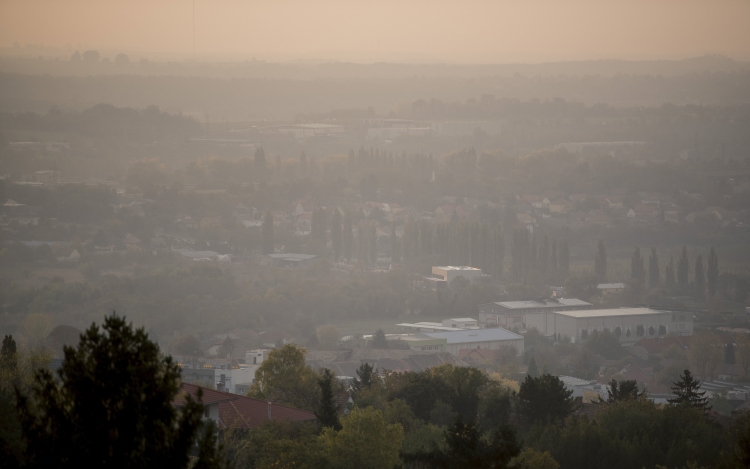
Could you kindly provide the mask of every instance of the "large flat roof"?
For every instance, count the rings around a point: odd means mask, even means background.
[[[494,303],[508,309],[519,309],[552,308],[563,307],[578,306],[582,307],[587,306],[592,306],[591,304],[582,300],[574,298],[562,298],[560,299],[554,299],[540,300],[498,302]]]
[[[481,269],[476,268],[469,266],[433,266],[433,268],[455,271],[480,271]]]
[[[609,317],[646,315],[669,314],[669,312],[656,310],[649,308],[619,308],[615,309],[582,310],[568,311],[558,311],[553,314],[563,315],[576,318]]]
[[[496,341],[501,340],[512,340],[523,339],[523,336],[512,332],[502,328],[487,328],[489,329],[464,330],[445,332],[424,332],[423,335],[436,339],[443,338],[447,340],[447,344]]]

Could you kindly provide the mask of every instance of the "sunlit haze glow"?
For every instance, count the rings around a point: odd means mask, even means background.
[[[63,51],[90,48],[155,57],[190,59],[193,55],[193,5],[195,9],[195,55],[197,59],[242,60],[253,58],[277,61],[302,60],[487,63],[606,59],[673,59],[708,54],[724,54],[739,60],[750,60],[750,2],[743,0],[699,1],[693,0],[635,0],[614,2],[606,0],[531,1],[367,0],[288,0],[266,1],[229,0],[111,1],[89,0],[49,1],[31,0],[3,0],[0,4],[0,48],[40,43]]]

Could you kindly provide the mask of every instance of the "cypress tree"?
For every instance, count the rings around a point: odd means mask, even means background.
[[[318,422],[321,427],[330,427],[337,431],[342,428],[339,421],[334,392],[334,383],[335,377],[331,370],[326,368],[323,373],[322,377],[317,381],[321,391],[321,398],[319,407],[317,412],[315,413],[318,419]]]
[[[677,282],[679,290],[683,293],[687,293],[689,278],[688,280],[689,272],[689,261],[688,256],[687,249],[685,245],[683,245],[680,258],[678,262],[677,271]]]
[[[643,285],[645,278],[645,272],[643,256],[641,255],[639,247],[636,247],[633,255],[631,259],[631,278],[636,285]]]
[[[658,287],[660,280],[660,273],[656,248],[652,246],[651,252],[649,256],[649,287],[653,289],[654,288]]]
[[[553,272],[557,270],[558,266],[558,255],[557,242],[556,238],[553,238],[551,250],[551,255],[550,264],[553,271]]]
[[[342,249],[343,257],[348,261],[346,262],[351,262],[353,255],[354,243],[353,234],[353,230],[351,216],[350,211],[346,211],[344,218],[344,227],[342,235]]]
[[[670,256],[670,261],[666,268],[665,275],[665,280],[666,286],[669,291],[673,291],[675,287],[675,273],[674,260],[672,256]]]
[[[375,265],[377,262],[378,245],[377,244],[378,239],[377,232],[377,228],[375,222],[370,224],[369,231],[368,242],[369,252],[369,256],[370,264]]]
[[[707,279],[708,290],[709,292],[709,297],[713,297],[716,293],[717,287],[717,282],[719,274],[718,261],[718,257],[715,251],[714,247],[711,247],[710,253],[708,258]]]
[[[603,240],[599,238],[598,244],[598,248],[597,252],[595,256],[595,263],[594,270],[597,277],[600,282],[604,281],[606,277],[607,267],[607,260],[606,249]]]
[[[560,247],[559,261],[559,268],[563,275],[567,276],[569,269],[569,249],[567,240],[563,240]]]
[[[705,294],[705,284],[706,282],[704,265],[703,264],[702,255],[699,254],[696,259],[695,268],[695,287],[696,293],[698,298],[704,298]]]

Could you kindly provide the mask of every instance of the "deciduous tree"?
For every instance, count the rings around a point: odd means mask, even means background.
[[[563,420],[572,412],[574,404],[571,391],[567,390],[563,382],[556,376],[545,374],[537,378],[527,376],[521,386],[518,394],[521,414],[530,423],[549,420]]]

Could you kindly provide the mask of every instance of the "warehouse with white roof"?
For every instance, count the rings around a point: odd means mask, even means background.
[[[444,350],[458,357],[460,349],[467,349],[478,348],[496,350],[506,346],[514,347],[519,355],[523,354],[524,350],[524,337],[520,335],[501,328],[492,328],[490,329],[484,329],[444,332],[425,333],[425,335],[437,339],[442,338],[446,339]]]
[[[592,304],[582,300],[573,298],[561,298],[557,299],[552,298],[541,300],[497,302],[479,305],[479,323],[486,327],[498,326],[508,328],[518,327],[523,328],[526,323],[524,317],[529,314],[550,311],[582,310],[593,308]]]
[[[535,313],[526,315],[525,319],[527,328],[534,328],[546,336],[567,337],[573,342],[584,340],[595,330],[601,331],[608,330],[618,337],[624,345],[632,344],[644,337],[657,337],[669,334],[678,335],[692,335],[693,331],[692,315],[686,312],[657,310],[643,307],[634,308],[596,309],[569,311],[556,311]]]

